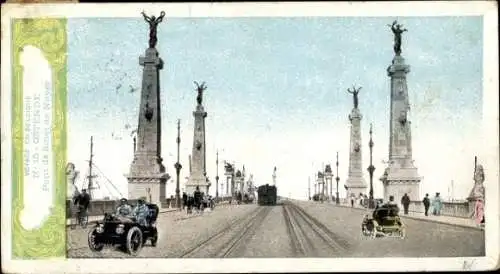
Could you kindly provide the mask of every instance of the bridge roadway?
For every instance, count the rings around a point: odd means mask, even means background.
[[[218,207],[212,212],[206,212],[201,215],[188,216],[183,212],[171,212],[161,214],[157,223],[159,234],[158,246],[151,247],[148,241],[136,257],[157,258],[175,258],[288,257],[444,257],[467,256],[485,256],[484,232],[476,229],[405,218],[404,221],[407,226],[407,235],[406,239],[394,238],[384,238],[370,239],[362,236],[360,228],[363,216],[366,212],[357,209],[338,207],[332,204],[294,201],[282,201],[279,205],[272,207],[260,207],[256,205],[246,205]],[[99,253],[92,253],[87,245],[87,234],[89,229],[78,228],[73,230],[68,228],[68,257],[76,258],[89,257],[112,258],[126,258],[130,256],[115,248],[108,248]]]

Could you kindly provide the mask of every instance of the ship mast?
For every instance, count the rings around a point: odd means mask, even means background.
[[[93,181],[91,180],[95,177],[92,173],[93,161],[93,136],[91,136],[90,143],[90,153],[89,166],[88,185],[88,191],[87,189],[88,194],[92,200]]]

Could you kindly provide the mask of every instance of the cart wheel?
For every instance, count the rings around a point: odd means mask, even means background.
[[[96,228],[93,228],[88,234],[88,244],[91,251],[95,252],[99,252],[103,250],[104,244],[97,241],[96,236],[97,235]]]
[[[133,227],[128,231],[127,236],[126,249],[129,254],[135,256],[139,252],[143,245],[143,236],[141,231],[137,226]]]

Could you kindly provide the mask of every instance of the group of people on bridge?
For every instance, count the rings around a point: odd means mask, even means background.
[[[429,211],[432,206],[432,215],[436,216],[440,216],[443,208],[443,201],[441,197],[439,192],[436,192],[435,196],[430,200],[428,192],[422,200],[422,204],[424,205],[424,212],[425,216],[429,216]],[[484,212],[484,199],[481,197],[475,200],[473,210],[470,214],[469,217],[474,219],[476,225],[480,226],[484,226],[485,221]],[[411,201],[409,196],[405,193],[401,199],[401,206],[402,204],[404,214],[407,215],[409,214],[409,209]],[[394,196],[390,196],[387,204],[394,205],[398,206],[394,200]],[[376,207],[382,206],[383,201],[379,199],[377,202]]]
[[[211,196],[209,195],[204,194],[206,193],[200,191],[199,187],[197,186],[195,191],[194,191],[192,195],[188,194],[185,192],[183,192],[182,199],[183,204],[182,205],[183,210],[186,209],[188,214],[191,214],[193,209],[196,209],[197,213],[202,213],[204,210],[204,208],[209,207],[213,209],[215,206],[215,202]]]

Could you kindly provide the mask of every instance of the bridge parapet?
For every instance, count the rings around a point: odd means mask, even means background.
[[[119,200],[92,200],[89,205],[87,215],[90,216],[100,216],[106,213],[115,212],[115,211],[119,204]],[[66,217],[71,218],[73,213],[77,211],[77,206],[73,205],[72,200],[66,200]],[[128,200],[129,204],[133,205],[137,204],[137,200]]]
[[[473,204],[466,202],[443,202],[441,210],[441,215],[448,216],[465,218],[469,218],[473,211]],[[425,209],[422,201],[412,201],[410,204],[409,211],[424,213]],[[432,203],[429,209],[429,213],[433,212],[432,211]]]
[[[443,202],[441,210],[441,215],[453,217],[465,218],[469,218],[473,211],[473,204],[466,201],[462,202]],[[425,213],[425,208],[422,201],[410,201],[409,212]],[[346,206],[350,206],[350,199],[341,198],[340,201],[341,205]],[[360,207],[359,200],[355,200],[355,207]],[[429,214],[433,213],[432,212],[432,203],[429,209]],[[402,204],[398,203],[398,207],[402,208]]]

